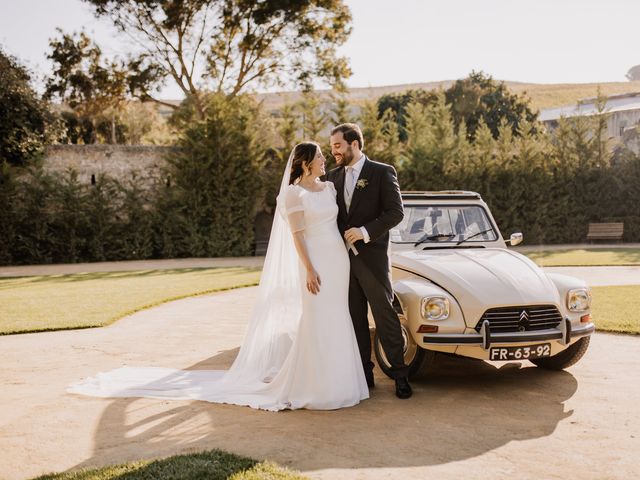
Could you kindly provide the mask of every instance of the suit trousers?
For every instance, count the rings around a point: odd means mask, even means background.
[[[387,358],[391,366],[391,375],[394,379],[408,376],[408,368],[405,364],[403,352],[404,341],[398,316],[392,304],[393,296],[389,270],[389,260],[385,250],[374,252],[370,251],[355,255],[349,252],[351,266],[349,288],[349,307],[360,352],[365,372],[371,372],[374,366],[371,360],[371,340],[369,328],[367,303],[370,305],[378,335]]]

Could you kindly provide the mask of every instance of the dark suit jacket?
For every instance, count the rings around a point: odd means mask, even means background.
[[[366,156],[358,181],[366,180],[366,186],[360,188],[356,183],[350,208],[347,212],[344,196],[345,168],[341,166],[329,171],[326,176],[327,180],[333,182],[337,191],[337,201],[339,209],[338,218],[338,226],[342,235],[348,228],[364,226],[369,234],[370,242],[366,244],[362,241],[358,241],[355,245],[358,251],[364,254],[383,251],[385,256],[389,245],[389,230],[401,222],[404,216],[402,201],[399,186],[395,169],[389,165],[369,160]]]

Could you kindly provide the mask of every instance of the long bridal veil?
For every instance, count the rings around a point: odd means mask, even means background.
[[[293,157],[293,150],[289,157],[281,182],[271,234],[255,302],[238,355],[230,369],[226,371],[202,370],[187,371],[164,368],[138,367],[124,367],[89,378],[69,387],[68,392],[105,397],[125,397],[136,396],[181,399],[195,399],[225,402],[229,394],[250,394],[256,392],[256,387],[267,384],[281,368],[289,352],[297,331],[302,311],[298,256],[288,224],[284,197],[288,186]]]
[[[224,379],[236,383],[251,383],[271,378],[281,367],[288,353],[302,313],[299,272],[299,261],[286,215],[285,194],[288,186],[293,157],[293,150],[289,157],[280,186],[277,205],[256,300],[239,353]]]

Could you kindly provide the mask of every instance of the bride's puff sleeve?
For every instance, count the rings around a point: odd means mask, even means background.
[[[302,232],[305,228],[304,213],[300,189],[292,185],[287,190],[285,198],[285,206],[289,225],[292,233]]]

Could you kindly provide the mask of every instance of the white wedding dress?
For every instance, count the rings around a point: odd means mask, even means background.
[[[279,201],[280,217],[276,215],[255,308],[237,359],[229,371],[194,370],[189,371],[164,368],[124,367],[86,379],[70,387],[68,392],[103,397],[148,397],[168,399],[189,399],[241,405],[272,411],[301,408],[327,410],[353,406],[369,396],[360,356],[348,308],[349,262],[347,250],[337,227],[336,190],[331,182],[325,182],[321,191],[310,191],[296,185],[286,185],[283,180]],[[306,290],[306,272],[295,251],[291,231],[303,231],[310,259],[321,280],[320,292],[315,296]]]

